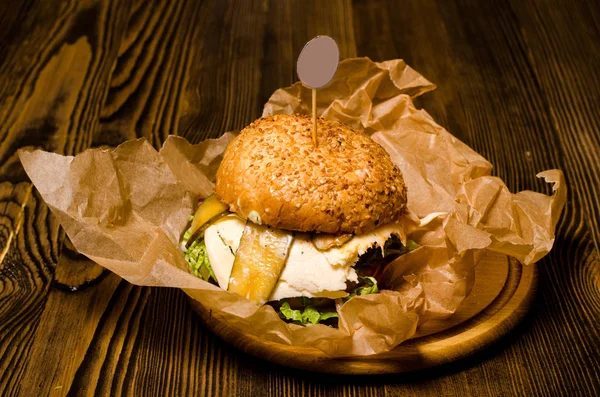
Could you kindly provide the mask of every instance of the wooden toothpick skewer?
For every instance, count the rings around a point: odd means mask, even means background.
[[[312,110],[313,126],[312,137],[315,147],[317,147],[317,112],[316,99],[317,91],[314,87],[312,90]]]

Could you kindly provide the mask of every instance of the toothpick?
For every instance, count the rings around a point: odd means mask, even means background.
[[[318,36],[306,43],[299,56],[297,62],[297,73],[299,78],[304,86],[312,89],[312,108],[313,126],[312,137],[313,143],[316,149],[318,143],[317,138],[317,103],[316,99],[317,93],[316,89],[323,87],[329,83],[333,77],[337,69],[339,58],[339,50],[336,43],[331,37],[325,36]]]
[[[315,147],[317,147],[317,108],[316,104],[317,90],[314,88],[312,88],[312,110],[313,126],[312,137]]]

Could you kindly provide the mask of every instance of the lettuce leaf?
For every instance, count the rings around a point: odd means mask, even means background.
[[[302,322],[306,324],[306,323],[310,322],[311,324],[315,324],[319,322],[321,315],[320,317],[320,312],[313,307],[309,306],[305,307],[301,314],[302,318]]]
[[[288,302],[286,300],[281,306],[279,311],[283,316],[285,319],[296,322],[303,323],[302,314],[303,313],[299,310],[291,309],[291,308]]]
[[[338,316],[337,312],[327,311],[322,312],[310,305],[306,306],[302,309],[291,309],[289,302],[284,301],[279,309],[280,315],[285,319],[300,325],[311,325],[320,323],[322,321],[332,318],[337,318]]]
[[[344,300],[346,301],[350,299],[355,296],[359,296],[373,294],[379,292],[377,281],[374,277],[358,277],[364,284],[356,288],[352,291],[350,293]]]
[[[409,239],[404,246],[398,236],[393,235],[386,240],[383,247],[375,245],[366,250],[366,252],[361,255],[354,267],[358,269],[370,267],[374,264],[385,266],[397,257],[415,249],[420,246],[413,241]]]
[[[292,309],[288,301],[284,299],[279,309],[279,314],[282,319],[301,325],[311,325],[320,323],[328,319],[334,318],[338,318],[338,313],[334,311],[321,311],[314,306],[312,304],[311,298],[302,297],[302,307],[299,309]],[[376,279],[372,277],[358,277],[362,282],[361,286],[354,289],[344,300],[345,302],[355,296],[373,294],[379,292]]]
[[[216,282],[217,280],[207,255],[206,246],[203,238],[199,236],[188,248],[184,250],[184,256],[190,267],[194,275],[201,278],[205,281],[209,281],[211,279]],[[184,234],[183,243],[185,246],[191,235],[189,230]]]
[[[411,251],[416,249],[420,247],[421,246],[414,241],[412,240],[407,240],[407,242],[406,247],[407,251]]]
[[[327,312],[320,312],[320,316],[319,321],[323,321],[328,319],[331,318],[338,318],[338,314],[337,312],[333,312],[329,311]]]
[[[419,247],[417,243],[412,240],[407,240],[406,245],[403,245],[399,238],[397,236],[393,236],[387,240],[384,245],[383,252],[383,257],[394,255],[394,256],[398,256],[402,255]]]

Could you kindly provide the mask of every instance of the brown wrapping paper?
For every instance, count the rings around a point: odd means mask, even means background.
[[[62,225],[78,251],[134,284],[182,288],[220,320],[266,340],[287,344],[315,347],[332,356],[367,355],[387,351],[413,335],[419,324],[432,319],[444,318],[454,313],[471,290],[475,265],[486,249],[511,255],[526,264],[536,262],[551,249],[554,239],[554,230],[566,199],[566,188],[562,172],[556,169],[538,174],[555,187],[552,197],[528,191],[511,194],[500,179],[490,176],[491,164],[441,127],[425,111],[414,108],[412,98],[435,87],[401,60],[376,63],[364,58],[341,61],[335,78],[318,93],[318,113],[327,119],[335,119],[365,131],[384,147],[403,172],[408,189],[408,211],[403,220],[408,237],[422,246],[389,264],[384,275],[393,289],[378,294],[354,298],[339,308],[339,329],[318,325],[306,327],[284,323],[270,306],[261,307],[199,279],[189,273],[179,242],[197,199],[213,192],[215,173],[224,150],[235,134],[227,133],[220,138],[192,145],[180,137],[169,136],[159,153],[143,139],[129,141],[112,150],[91,149],[72,157],[40,151],[21,151],[19,155],[28,175]],[[289,88],[277,90],[265,106],[264,115],[279,113],[309,113],[311,92],[297,83]]]

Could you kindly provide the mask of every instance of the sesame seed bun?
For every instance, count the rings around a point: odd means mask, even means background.
[[[231,211],[246,219],[280,229],[308,232],[361,234],[369,231],[380,225],[398,220],[406,204],[406,189],[401,172],[392,162],[387,152],[367,135],[338,122],[318,119],[318,145],[316,149],[312,141],[312,118],[302,115],[276,115],[258,119],[246,128],[228,145],[217,173],[216,194],[225,203],[229,205]]]

